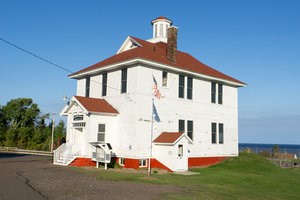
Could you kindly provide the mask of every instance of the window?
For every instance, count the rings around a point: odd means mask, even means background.
[[[184,145],[180,144],[178,146],[178,157],[181,158],[183,157],[183,146]]]
[[[107,73],[104,73],[102,76],[102,96],[106,96],[107,94]]]
[[[98,124],[98,136],[97,141],[100,142],[104,142],[105,140],[105,124]]]
[[[140,159],[139,162],[139,167],[146,167],[147,163],[147,160],[145,159]]]
[[[127,67],[126,69],[122,69],[121,74],[121,93],[126,93],[127,91]]]
[[[179,120],[179,124],[178,128],[179,126],[178,131],[184,133],[185,131],[185,121],[183,120]]]
[[[162,73],[162,85],[163,87],[167,87],[168,85],[167,86],[168,80],[168,73],[164,71]]]
[[[90,77],[87,77],[86,80],[85,94],[85,97],[89,97],[90,93]]]
[[[189,77],[187,79],[187,99],[192,99],[193,95],[193,78]]]
[[[224,144],[224,124],[222,123],[216,124],[218,123],[212,123],[212,128],[211,132],[212,136],[212,144],[218,144],[216,143],[223,144]],[[218,133],[217,130],[217,124],[218,126]],[[218,142],[217,140],[218,137]]]
[[[84,122],[80,122],[78,123],[73,123],[73,128],[81,128],[85,127],[86,123]]]
[[[216,103],[216,84],[217,83],[213,82],[211,84],[211,103]]]
[[[218,86],[218,104],[222,104],[223,102],[223,85],[219,83]]]
[[[180,98],[184,98],[184,81],[185,77],[183,75],[179,75],[179,90],[178,97]]]
[[[159,24],[159,36],[162,37],[163,35],[163,24]]]
[[[125,158],[119,158],[119,164],[122,166],[126,165],[125,164]]]
[[[155,26],[155,37],[158,37],[158,28],[156,23]]]
[[[212,143],[212,144],[216,144],[217,143],[216,139],[218,138],[216,136],[217,132],[216,134],[217,129],[216,131],[217,127],[216,123],[212,123],[211,130],[211,132],[212,136],[211,134],[212,139],[211,137]]]
[[[190,139],[193,140],[193,121],[189,121],[188,119],[187,124],[187,134]]]
[[[73,117],[73,121],[82,121],[83,119],[83,115],[74,115]]]
[[[224,130],[224,126],[221,122],[219,125],[219,144],[223,144],[224,142],[224,131],[223,128]]]

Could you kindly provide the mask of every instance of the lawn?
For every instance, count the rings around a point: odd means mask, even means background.
[[[176,194],[168,194],[161,198],[170,199],[253,199],[300,199],[300,169],[282,169],[274,165],[269,161],[259,155],[253,154],[242,153],[238,158],[231,158],[226,160],[220,164],[206,168],[194,168],[190,170],[201,174],[187,176],[172,174],[152,174],[150,178],[147,175],[138,173],[122,173],[111,170],[106,171],[102,170],[90,170],[88,171],[100,179],[111,180],[116,180],[146,182],[154,184],[160,184],[175,185],[181,187],[182,191]]]

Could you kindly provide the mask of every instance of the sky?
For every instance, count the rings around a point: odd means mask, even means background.
[[[202,62],[222,72],[247,83],[247,87],[239,88],[239,142],[248,143],[300,144],[300,89],[300,0],[189,0],[183,1],[167,0],[163,1],[159,0],[144,1],[136,0],[119,1],[73,0],[28,0],[24,1],[14,0],[0,0],[0,38],[1,38],[73,72],[89,66],[115,54],[128,35],[147,40],[152,37],[152,27],[150,21],[159,16],[164,16],[172,20],[174,25],[178,27],[178,49],[189,53]],[[64,105],[63,96],[72,97],[76,92],[76,81],[67,77],[70,73],[30,55],[0,40],[0,105],[5,105],[9,100],[21,97],[32,98],[34,102],[38,104],[43,113],[57,113],[57,118]]]

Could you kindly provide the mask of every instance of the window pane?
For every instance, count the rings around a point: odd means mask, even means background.
[[[223,144],[224,142],[224,127],[222,123],[220,123],[219,126],[219,144]]]
[[[179,120],[179,126],[178,131],[181,132],[185,132],[185,127],[184,124],[185,126],[185,121],[183,120]]]
[[[163,87],[167,87],[168,77],[168,73],[164,71],[162,73],[162,85]]]
[[[192,99],[193,93],[193,78],[189,77],[188,76],[187,89],[187,99]]]
[[[121,80],[121,93],[126,93],[127,91],[127,69],[122,69]]]
[[[73,117],[73,121],[79,121],[83,120],[83,115],[74,115]]]
[[[184,76],[183,75],[179,75],[179,98],[184,98]]]
[[[222,84],[218,84],[218,103],[221,104],[223,103],[223,85]]]
[[[187,133],[191,140],[193,140],[193,121],[187,121]]]
[[[139,166],[141,167],[145,167],[147,163],[147,160],[146,159],[143,159],[139,160]]]
[[[85,93],[85,97],[89,97],[90,91],[90,77],[87,77],[86,80],[86,84]]]
[[[184,145],[180,144],[178,146],[178,157],[183,157],[183,146]]]
[[[211,85],[211,103],[216,103],[216,83],[212,82]]]
[[[212,144],[216,144],[216,138],[217,140],[216,135],[216,123],[212,123],[212,128],[211,126],[212,130],[211,129],[212,137]]]
[[[163,24],[160,24],[159,29],[159,36],[163,36]]]
[[[105,140],[105,134],[101,133],[98,133],[98,136],[97,141],[100,142],[104,142]]]
[[[102,96],[106,96],[107,92],[107,73],[105,73],[104,75],[103,73],[102,80]]]
[[[98,132],[105,132],[105,124],[99,124],[98,127]]]

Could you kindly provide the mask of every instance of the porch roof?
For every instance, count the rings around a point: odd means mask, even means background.
[[[79,103],[89,112],[96,113],[104,113],[119,114],[117,110],[104,99],[93,98],[77,96],[74,96]]]
[[[152,142],[157,143],[172,144],[176,142],[184,133],[180,132],[163,132]]]

